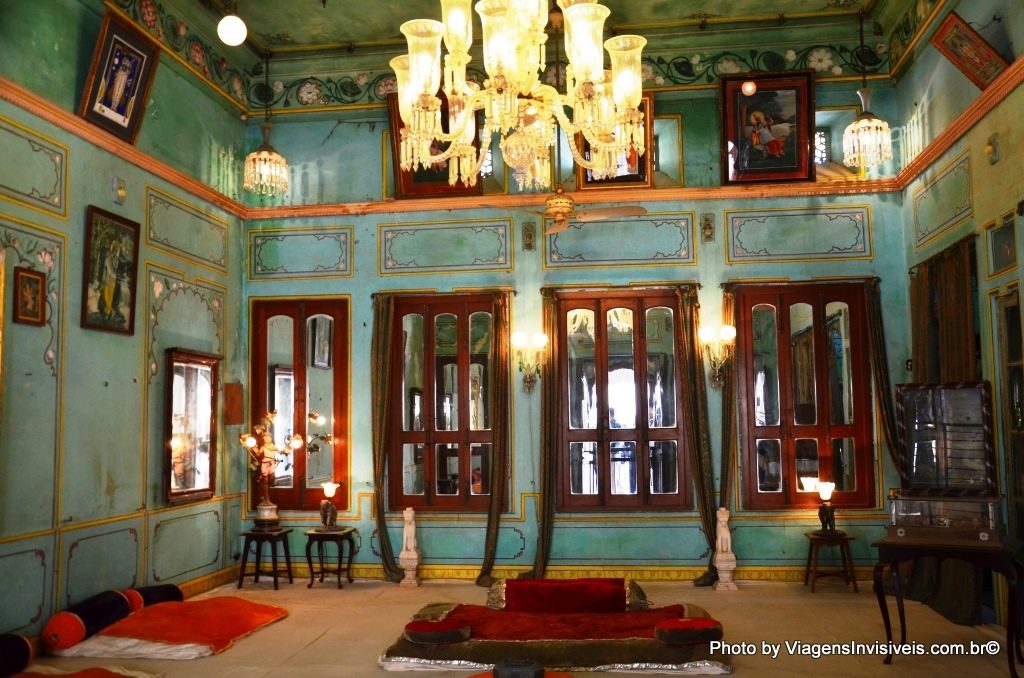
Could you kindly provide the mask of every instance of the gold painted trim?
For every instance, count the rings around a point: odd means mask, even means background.
[[[864,203],[835,206],[819,205],[808,207],[773,207],[754,210],[746,209],[724,210],[723,228],[726,241],[726,263],[730,265],[745,265],[787,263],[806,263],[864,261],[871,261],[875,260],[874,251],[874,222],[871,204]],[[731,232],[729,225],[731,215],[738,214],[761,214],[766,212],[797,211],[809,213],[827,213],[833,210],[850,209],[865,208],[867,216],[866,232],[866,243],[869,247],[871,253],[860,256],[822,258],[816,256],[812,261],[805,258],[765,258],[750,260],[734,259],[731,254],[732,250]],[[836,276],[835,279],[845,279],[845,276]],[[829,279],[817,277],[813,279]]]
[[[208,591],[229,583],[237,582],[239,573],[240,565],[236,564],[207,575],[179,584],[178,585],[186,599],[201,593]]]
[[[10,202],[49,216],[55,216],[62,220],[68,220],[68,196],[70,180],[71,154],[70,148],[64,144],[36,130],[0,114],[0,120],[48,142],[64,150],[64,160],[65,164],[63,168],[64,179],[62,187],[62,211],[50,210],[44,208],[37,204],[27,202],[5,195],[0,195],[0,199]]]
[[[227,276],[229,271],[231,223],[225,219],[163,191],[146,182],[144,189],[144,236],[146,245],[151,248],[167,254],[175,259],[186,261],[211,271]],[[225,264],[219,268],[215,263],[202,259],[193,253],[174,249],[150,238],[151,227],[150,218],[150,197],[151,193],[162,197],[184,209],[196,212],[223,226],[225,234]]]
[[[515,225],[513,217],[496,217],[492,219],[484,217],[483,218],[385,223],[377,223],[376,251],[377,273],[379,277],[421,276],[430,275],[443,275],[459,272],[486,273],[490,272],[511,273],[515,268]],[[417,227],[443,225],[486,225],[486,223],[500,223],[507,224],[508,228],[507,252],[508,258],[505,265],[485,268],[481,267],[448,268],[441,270],[430,269],[401,271],[385,271],[382,267],[385,240],[383,236],[384,229],[399,229],[410,227],[409,230],[417,230]]]
[[[907,45],[905,45],[902,54],[896,63],[890,66],[889,77],[895,82],[901,76],[901,72],[908,62],[925,33],[929,31],[938,14],[944,9],[946,0],[938,0],[933,10],[924,21],[922,21],[917,32]],[[896,17],[897,22],[901,17]],[[886,48],[888,48],[888,42],[886,42]]]
[[[260,283],[303,280],[321,280],[328,277],[332,279],[354,278],[356,269],[354,253],[355,247],[355,224],[339,224],[334,226],[329,225],[315,226],[302,226],[289,228],[249,229],[245,231],[245,246],[246,277],[248,282]],[[267,277],[258,277],[253,274],[252,246],[254,238],[258,236],[282,234],[287,235],[298,233],[322,233],[329,230],[347,232],[349,236],[349,271],[344,274],[334,274],[330,276],[320,275],[294,275]]]

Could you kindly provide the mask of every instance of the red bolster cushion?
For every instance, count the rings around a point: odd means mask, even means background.
[[[461,642],[469,639],[471,632],[468,626],[459,625],[456,621],[438,620],[428,620],[424,619],[411,621],[405,626],[403,634],[408,641],[419,644],[437,644]]]
[[[66,649],[91,636],[129,614],[132,610],[129,598],[121,591],[106,591],[90,597],[50,617],[43,629],[42,642],[48,652]]]
[[[625,582],[623,578],[580,578],[565,580],[509,579],[505,583],[505,611],[541,613],[602,613],[625,612],[627,603]]]
[[[681,645],[703,643],[721,639],[723,635],[721,624],[715,619],[708,617],[698,617],[694,618],[681,618],[665,620],[655,625],[654,634],[656,639],[667,645]]]

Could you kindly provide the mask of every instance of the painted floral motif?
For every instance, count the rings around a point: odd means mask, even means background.
[[[791,62],[795,61],[797,57],[795,50],[790,49],[785,52],[784,58],[787,62]]]
[[[43,248],[37,255],[37,259],[48,271],[52,269],[54,261],[52,251]]]
[[[735,59],[729,58],[719,60],[718,67],[719,73],[726,74],[737,73],[741,71],[739,63]]]
[[[146,27],[152,30],[156,26],[157,20],[157,12],[155,4],[153,0],[142,0],[140,11],[140,16]]]
[[[306,80],[299,88],[297,94],[298,102],[304,105],[309,105],[315,103],[321,99],[321,90],[318,84],[312,80]],[[276,82],[275,84],[275,92],[276,90]]]
[[[190,44],[189,51],[189,60],[205,74],[209,74],[209,69],[207,64],[205,55],[202,44],[197,41],[195,41]]]
[[[820,72],[829,70],[833,66],[831,50],[824,48],[815,48],[810,54],[808,61],[809,66],[816,71]]]
[[[397,92],[397,80],[393,77],[385,77],[378,82],[376,90],[376,96],[381,99],[383,99],[389,94]]]

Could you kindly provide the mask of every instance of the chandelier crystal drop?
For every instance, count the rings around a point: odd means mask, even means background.
[[[860,100],[862,112],[843,132],[844,164],[849,167],[869,168],[885,163],[893,158],[891,132],[888,123],[874,115],[870,110],[871,91],[867,86],[865,69],[862,62],[860,68],[862,79],[862,87],[856,91]],[[860,46],[857,54],[866,49],[864,42],[864,15],[863,10],[859,14],[859,28]]]
[[[264,72],[265,78],[263,95],[265,99],[265,118],[261,126],[263,138],[261,145],[245,157],[243,167],[243,189],[259,195],[276,196],[286,194],[289,189],[289,170],[286,159],[270,145],[271,125],[269,71],[270,56],[268,52],[265,56]]]
[[[557,31],[564,17],[564,45],[568,62],[564,93],[540,79],[546,68],[548,0],[481,0],[474,5],[482,28],[485,80],[478,84],[467,78],[473,34],[471,0],[441,0],[441,21],[418,19],[405,22],[400,28],[408,43],[408,53],[390,61],[396,74],[399,109],[403,124],[400,134],[400,163],[403,170],[431,167],[448,160],[449,184],[475,185],[493,136],[499,136],[499,148],[521,189],[549,189],[552,175],[551,151],[557,139],[556,124],[565,132],[573,159],[596,179],[615,177],[619,158],[630,152],[644,154],[643,113],[638,109],[642,95],[641,53],[647,39],[636,35],[619,35],[602,43],[604,22],[611,10],[593,0],[556,0],[561,12],[552,11],[552,27]],[[587,157],[574,141],[579,132],[590,146]],[[604,49],[609,53],[610,71],[604,68]],[[447,52],[441,60],[442,40]],[[480,135],[480,150],[473,144]],[[559,47],[556,43],[556,73]]]

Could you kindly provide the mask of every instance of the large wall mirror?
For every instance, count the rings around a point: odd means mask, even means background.
[[[324,496],[324,483],[339,483],[343,487],[333,499],[336,508],[346,511],[349,499],[348,464],[348,410],[343,398],[348,385],[348,300],[343,298],[310,298],[306,299],[253,299],[251,323],[252,370],[251,421],[259,422],[265,413],[272,412],[270,431],[279,450],[288,449],[288,442],[295,434],[302,438],[303,446],[284,456],[275,468],[270,487],[271,500],[281,509],[310,509],[318,507]]]
[[[219,356],[175,347],[166,350],[165,487],[167,501],[172,504],[192,500],[212,497],[215,492],[217,446],[216,398],[219,386]]]

